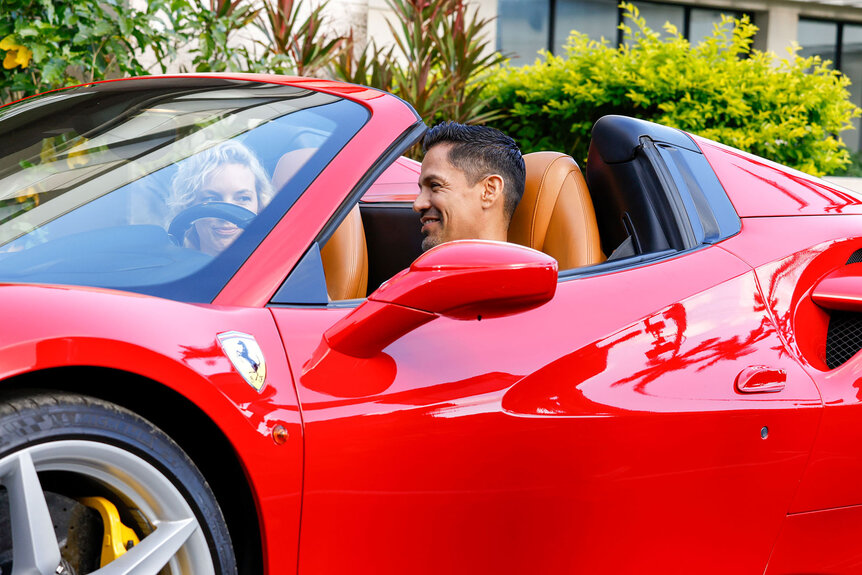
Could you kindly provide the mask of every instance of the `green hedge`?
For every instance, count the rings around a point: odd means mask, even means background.
[[[776,62],[774,55],[751,49],[752,38],[757,28],[746,19],[736,20],[726,18],[716,26],[712,35],[694,47],[671,25],[666,25],[664,37],[648,28],[635,6],[623,3],[625,43],[617,48],[572,31],[562,58],[546,54],[532,66],[500,68],[488,81],[485,94],[491,99],[491,106],[507,112],[506,117],[493,123],[517,139],[525,152],[547,149],[565,151],[580,161],[586,158],[592,123],[605,114],[623,114],[682,129],[817,175],[833,173],[849,163],[851,157],[837,133],[850,127],[850,120],[861,113],[849,100],[848,79],[817,57],[801,58],[795,46],[787,59]]]

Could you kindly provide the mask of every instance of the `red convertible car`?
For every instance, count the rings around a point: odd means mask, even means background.
[[[681,131],[629,118],[608,115],[595,124],[585,171],[561,152],[527,154],[527,189],[511,225],[509,242],[455,241],[422,253],[419,221],[411,208],[420,166],[403,156],[426,129],[408,103],[374,89],[312,79],[237,75],[142,78],[91,84],[36,96],[0,110],[0,574],[563,573],[862,573],[862,249],[862,199],[829,183]]]

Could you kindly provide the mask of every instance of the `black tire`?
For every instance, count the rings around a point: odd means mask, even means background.
[[[0,534],[11,533],[0,537],[0,573],[11,573],[11,561],[37,568],[39,573],[54,573],[59,564],[71,575],[94,572],[104,575],[121,572],[124,564],[143,562],[149,565],[136,573],[204,574],[235,575],[237,568],[228,530],[217,502],[204,477],[178,445],[148,421],[119,406],[98,399],[67,393],[34,392],[0,400],[0,486]],[[134,530],[141,542],[100,570],[98,563],[103,527],[98,514],[78,502],[82,497],[103,496],[117,507],[122,523]],[[94,552],[92,539],[99,541]]]

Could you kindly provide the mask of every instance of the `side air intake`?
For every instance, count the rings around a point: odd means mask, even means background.
[[[862,347],[862,313],[850,311],[831,310],[826,339],[826,363],[829,369],[837,368],[856,354]],[[862,249],[853,252],[847,261],[846,265],[862,262]]]

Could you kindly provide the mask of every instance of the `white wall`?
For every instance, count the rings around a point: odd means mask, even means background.
[[[391,46],[394,42],[390,29],[386,22],[387,18],[397,25],[386,0],[364,0],[367,4],[367,38],[372,39],[378,47]],[[497,11],[497,0],[467,0],[468,11],[471,15],[475,9],[480,18],[492,19],[496,17]],[[486,28],[488,40],[487,44],[489,52],[494,51],[496,44],[496,24],[493,20]],[[364,1],[362,0],[342,0],[330,3],[328,7],[333,8],[343,3]]]

